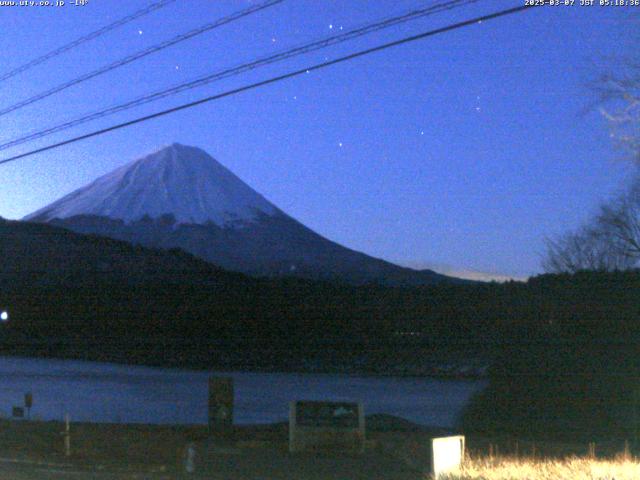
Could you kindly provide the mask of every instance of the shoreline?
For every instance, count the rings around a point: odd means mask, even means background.
[[[65,362],[75,362],[83,364],[94,364],[103,366],[147,368],[157,370],[166,370],[178,372],[189,372],[196,373],[209,372],[213,374],[231,375],[236,374],[284,374],[337,376],[369,378],[403,378],[430,379],[444,381],[488,381],[487,367],[482,366],[482,373],[474,372],[463,372],[456,370],[447,372],[437,365],[432,371],[420,373],[419,371],[373,371],[369,369],[346,368],[342,369],[320,368],[307,369],[281,368],[229,368],[212,366],[208,367],[199,367],[191,365],[187,362],[183,367],[171,363],[163,364],[134,362],[130,363],[113,360],[101,360],[71,357],[63,357],[52,355],[37,355],[13,354],[2,352],[0,356],[0,360],[6,359]]]

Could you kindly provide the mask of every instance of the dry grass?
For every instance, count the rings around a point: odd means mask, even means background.
[[[574,457],[561,460],[499,458],[495,459],[485,458],[469,458],[459,473],[438,477],[442,480],[598,480],[640,480],[640,462],[636,459],[623,458],[606,460]]]
[[[64,445],[61,433],[65,426],[60,422],[16,422],[0,420],[0,457],[94,466],[100,465],[112,470],[129,469],[137,471],[163,471],[171,474],[182,467],[181,455],[187,442],[205,438],[207,434],[207,426],[129,425],[73,423],[71,427],[72,443],[72,457],[64,457]],[[591,458],[576,456],[560,459],[560,455],[571,455],[575,452],[587,452],[585,445],[570,448],[566,445],[557,445],[552,450],[547,444],[538,441],[534,451],[548,458],[536,458],[482,455],[486,445],[480,442],[480,448],[471,449],[472,455],[459,473],[439,478],[445,480],[640,480],[640,461],[620,454],[615,458]],[[340,463],[332,458],[323,458],[326,476],[319,473],[312,477],[308,473],[319,469],[319,460],[314,457],[309,465],[305,460],[274,454],[274,449],[246,448],[244,460],[239,462],[237,468],[227,465],[228,478],[419,478],[419,473],[405,477],[393,470],[392,464],[383,462],[381,456],[373,450],[362,464],[347,457],[340,460],[345,475],[339,475],[331,469]],[[235,427],[235,438],[241,445],[260,444],[281,445],[281,451],[286,451],[287,424],[270,427]],[[599,455],[612,457],[623,450],[623,445],[619,442],[608,446],[599,442],[597,450]],[[389,468],[389,474],[379,471],[374,475],[356,476],[365,467],[373,470]],[[527,442],[519,441],[519,452],[529,452],[534,450]],[[508,443],[503,443],[500,452],[509,452]],[[498,451],[497,444],[493,443],[492,451]],[[295,467],[301,471],[291,471]]]
[[[163,468],[170,470],[175,468],[181,460],[181,455],[185,445],[189,440],[206,436],[206,426],[119,425],[107,424],[73,423],[71,427],[71,447],[72,453],[70,458],[64,456],[64,438],[62,434],[64,427],[63,422],[12,421],[0,420],[0,457],[24,460],[108,466],[113,467],[125,467],[134,469]]]

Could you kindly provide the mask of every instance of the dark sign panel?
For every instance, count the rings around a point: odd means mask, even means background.
[[[329,402],[307,401],[299,401],[296,405],[296,421],[297,425],[305,427],[315,427],[344,428],[349,429],[358,428],[359,424],[358,404],[345,402]]]
[[[289,449],[292,454],[296,452],[326,450],[334,452],[363,452],[365,445],[365,422],[364,411],[362,403],[342,402],[306,401],[298,401],[290,403],[289,429]]]

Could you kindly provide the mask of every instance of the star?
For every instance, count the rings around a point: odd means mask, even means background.
[[[339,141],[338,146],[342,148],[343,147],[343,143],[341,141],[340,143]]]
[[[138,30],[138,34],[141,35],[143,34],[143,31],[142,30]]]
[[[271,37],[271,42],[274,43],[276,42],[276,38],[274,36],[272,39]]]
[[[421,130],[420,133],[420,135],[424,135],[424,130]]]
[[[329,29],[332,30],[333,28],[333,24],[329,24]]]

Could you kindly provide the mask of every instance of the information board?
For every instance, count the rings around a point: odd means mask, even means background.
[[[365,423],[363,407],[361,403],[344,402],[297,401],[290,404],[289,434],[290,438],[290,452],[297,452],[320,449],[338,452],[360,452],[364,451],[365,433]]]
[[[339,429],[342,428],[357,428],[359,423],[358,412],[358,404],[354,403],[350,403],[307,401],[298,401],[296,410],[297,425],[308,427],[330,427]]]

